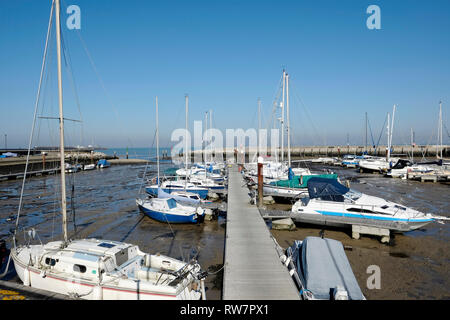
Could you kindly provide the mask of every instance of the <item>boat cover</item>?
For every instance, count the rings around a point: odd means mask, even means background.
[[[98,166],[103,165],[110,165],[110,163],[105,159],[100,159],[97,163]]]
[[[399,159],[395,165],[390,168],[393,169],[402,169],[408,166],[410,166],[414,164],[411,161],[403,159]]]
[[[308,180],[307,185],[310,200],[311,199],[316,198],[320,198],[324,200],[335,201],[343,201],[343,195],[349,191],[350,189],[341,184],[335,179],[330,179],[318,177],[313,177]]]
[[[308,181],[312,178],[317,177],[329,179],[337,179],[337,174],[322,174],[318,175],[311,175],[295,176],[291,178],[293,179],[284,180],[280,180],[271,182],[270,185],[279,186],[279,187],[296,188],[306,188],[307,186]]]
[[[176,171],[180,168],[169,168],[165,170],[164,173],[165,175],[174,176],[176,175]]]
[[[167,193],[160,188],[158,186],[158,198],[171,198],[182,204],[198,205],[200,202],[200,200],[198,199],[192,199],[187,197],[183,197]]]
[[[311,291],[316,299],[332,299],[334,289],[339,286],[347,291],[349,300],[361,300],[365,299],[352,270],[341,242],[336,240],[326,238],[314,237],[306,237],[303,242],[295,241],[292,250],[297,249],[297,262],[296,267],[304,282],[305,289]]]

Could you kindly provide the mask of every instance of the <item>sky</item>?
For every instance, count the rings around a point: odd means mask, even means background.
[[[64,109],[65,117],[83,122],[66,121],[66,145],[93,144],[105,147],[147,147],[155,145],[155,96],[159,102],[160,145],[165,147],[176,143],[169,140],[174,129],[185,127],[185,95],[189,94],[189,125],[192,130],[194,120],[203,121],[206,110],[213,110],[213,126],[221,130],[258,127],[257,98],[261,98],[263,127],[271,128],[272,107],[279,88],[283,67],[290,75],[290,114],[293,145],[363,145],[365,137],[365,112],[370,120],[369,143],[386,143],[384,123],[387,114],[396,103],[393,144],[409,144],[412,127],[417,144],[436,144],[439,103],[442,99],[444,144],[448,143],[450,92],[450,0],[416,0],[374,1],[353,0],[283,1],[248,0],[236,1],[64,0],[61,4],[61,21],[64,45],[70,69],[64,64],[63,73]],[[0,148],[7,147],[27,147],[30,134],[51,5],[51,0],[0,0]],[[58,117],[55,38],[53,30],[49,47],[48,64],[42,85],[38,116]],[[38,118],[32,145],[58,145],[58,121]],[[80,7],[81,30],[69,30],[65,23],[71,15],[65,11],[70,4]],[[365,23],[372,14],[365,12],[370,5],[380,6],[381,29],[369,29]]]

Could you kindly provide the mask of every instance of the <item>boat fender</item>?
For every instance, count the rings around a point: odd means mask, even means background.
[[[285,262],[285,266],[288,266],[291,260],[291,257],[288,257]]]
[[[95,285],[93,289],[93,299],[96,300],[103,300],[103,289],[101,285]]]
[[[47,277],[46,276],[46,272],[47,271],[43,270],[40,272],[40,276],[43,278]]]
[[[151,256],[148,254],[147,253],[144,257],[144,263],[145,267],[150,268],[151,264]]]
[[[348,293],[345,289],[340,286],[338,286],[334,288],[333,296],[334,300],[349,300]]]
[[[28,268],[25,268],[24,272],[23,281],[24,286],[30,286],[31,282],[30,284],[30,272]]]
[[[204,210],[200,207],[199,208],[198,206],[196,211],[199,216],[200,216],[204,214]]]

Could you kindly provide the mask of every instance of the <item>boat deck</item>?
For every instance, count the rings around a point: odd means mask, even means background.
[[[282,265],[274,242],[266,225],[257,207],[250,204],[249,191],[242,176],[238,171],[237,166],[233,165],[229,170],[227,216],[223,294],[223,300],[300,300],[298,291],[286,267]]]

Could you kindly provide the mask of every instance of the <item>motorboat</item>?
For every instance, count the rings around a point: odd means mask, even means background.
[[[308,195],[307,183],[310,179],[314,177],[318,177],[332,179],[336,179],[338,178],[337,174],[318,174],[314,175],[303,175],[299,176],[295,175],[291,179],[274,181],[267,184],[263,184],[263,192],[264,196],[272,196],[275,200],[278,198],[288,198],[293,199]]]
[[[84,171],[91,170],[95,169],[96,168],[96,164],[86,164],[88,165],[84,165],[83,168]]]
[[[155,220],[165,223],[195,223],[202,222],[204,217],[204,210],[200,207],[187,206],[179,204],[174,198],[156,198],[140,199],[136,199],[136,203],[141,211],[146,215]]]
[[[320,178],[311,178],[308,182],[308,196],[300,199],[291,208],[293,221],[294,220],[310,217],[320,217],[323,219],[313,219],[311,223],[331,225],[344,227],[354,225],[374,226],[391,230],[403,232],[417,229],[435,221],[448,220],[448,218],[440,216],[433,215],[429,213],[426,214],[400,204],[385,200],[381,198],[361,193],[355,190],[350,189],[341,184],[336,180]],[[334,222],[326,221],[328,217]]]
[[[393,167],[387,171],[386,176],[399,178],[406,179],[409,172],[410,173],[415,173],[426,174],[434,172],[442,168],[442,161],[427,161],[418,163],[414,163],[409,160],[399,159]]]
[[[304,241],[295,240],[292,246],[287,248],[286,253],[285,263],[299,290],[300,296],[306,300],[366,300],[356,279],[341,242],[333,239],[314,237],[305,237]]]
[[[100,159],[97,164],[97,167],[100,168],[106,168],[110,167],[110,162],[109,162],[105,159]]]
[[[413,166],[413,162],[409,160],[401,159],[399,159],[396,164],[389,169],[387,171],[385,175],[385,176],[389,177],[400,178],[406,178],[409,169]]]
[[[74,164],[74,165],[67,163],[65,163],[65,172],[68,173],[75,173],[81,170],[81,165],[79,164]]]

